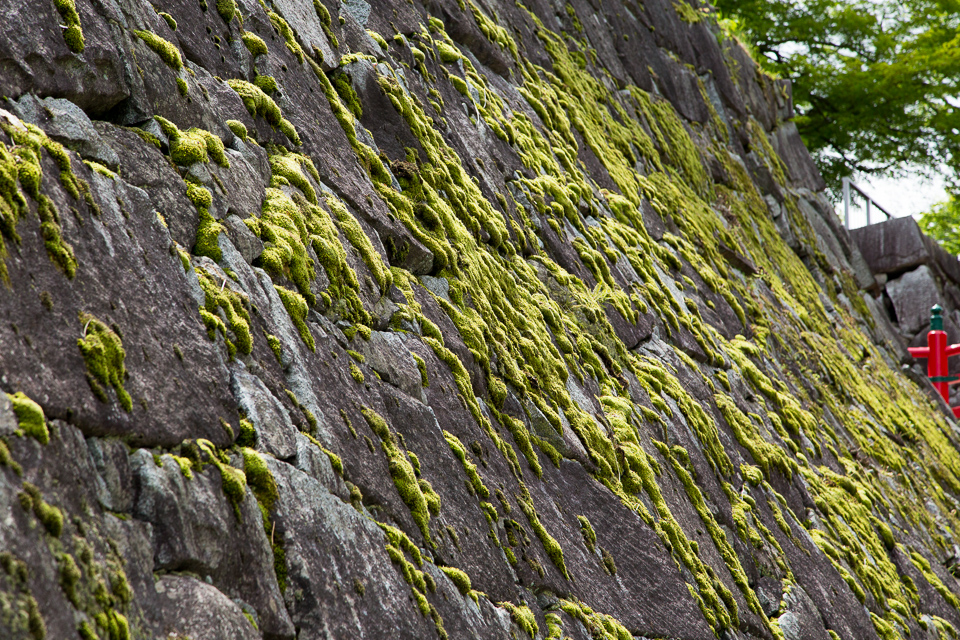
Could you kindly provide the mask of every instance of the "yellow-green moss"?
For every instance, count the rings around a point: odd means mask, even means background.
[[[23,490],[18,496],[21,506],[26,510],[32,510],[35,516],[41,523],[49,534],[55,538],[60,537],[63,530],[64,518],[62,511],[58,508],[47,503],[44,499],[39,489],[34,485],[28,482],[23,482]]]
[[[6,394],[10,401],[18,421],[18,427],[23,434],[32,437],[45,446],[49,441],[49,434],[44,413],[41,407],[22,392],[18,392],[14,394]]]
[[[244,45],[254,58],[261,55],[267,55],[269,51],[265,41],[255,34],[248,31],[241,34],[241,39]]]
[[[474,493],[483,499],[489,498],[490,493],[480,477],[476,466],[469,458],[466,449],[463,444],[456,436],[445,430],[443,433],[448,444],[451,448],[454,454],[460,461],[464,468],[468,481],[468,485]]]
[[[532,500],[526,486],[521,484],[521,494],[516,496],[517,501],[538,538],[541,542],[548,557],[566,579],[570,580],[571,576],[567,571],[565,564],[563,551],[557,540],[550,535],[540,521]]]
[[[390,474],[401,498],[410,510],[411,515],[418,526],[427,544],[432,544],[429,526],[431,515],[428,502],[423,493],[412,464],[406,453],[397,445],[396,438],[383,418],[371,408],[363,407],[361,412],[367,423],[381,441],[381,446],[388,459],[388,466]]]
[[[216,8],[218,13],[226,23],[230,23],[236,14],[237,10],[237,6],[235,0],[216,0]]]
[[[312,333],[306,323],[306,319],[308,308],[306,300],[298,293],[281,286],[275,284],[275,288],[291,319],[298,330],[305,344],[313,351],[315,351],[315,342]]]
[[[333,47],[335,49],[339,48],[339,42],[331,27],[332,22],[330,14],[328,10],[320,0],[313,0],[315,11],[320,21],[325,34]],[[341,17],[341,25],[343,19]]]
[[[250,303],[245,294],[236,292],[224,282],[216,282],[207,272],[198,269],[196,273],[201,287],[205,295],[205,302],[202,308],[209,316],[204,316],[208,330],[208,334],[222,326],[224,330],[224,338],[234,346],[241,354],[250,354],[252,347],[252,337],[250,331],[250,318],[247,309]],[[219,318],[222,312],[222,325],[210,320],[211,316]],[[232,332],[232,337],[225,332],[227,324]]]
[[[535,616],[530,608],[526,605],[515,605],[509,602],[501,602],[497,605],[508,610],[510,613],[512,621],[524,632],[533,639],[539,632],[539,628]]]
[[[78,54],[83,53],[85,47],[85,43],[81,25],[74,0],[55,0],[54,3],[67,28],[63,32],[64,41],[72,52]]]
[[[123,386],[128,376],[124,365],[125,353],[120,336],[112,329],[92,315],[80,312],[79,319],[84,335],[76,341],[85,362],[87,370],[87,380],[94,394],[103,402],[110,402],[105,388],[113,388],[123,409],[129,413],[132,409],[132,399]]]
[[[172,31],[176,31],[178,26],[176,21],[173,16],[168,13],[164,12],[158,12],[158,17],[162,18],[166,22],[168,26]]]
[[[149,31],[141,30],[134,30],[133,33],[142,40],[169,66],[176,71],[180,71],[183,67],[183,62],[179,51],[175,45],[155,34]]]
[[[421,378],[421,386],[424,388],[428,388],[430,386],[428,374],[425,361],[421,358],[418,354],[411,352],[411,354],[415,361],[419,370]]]
[[[294,126],[282,116],[282,112],[276,102],[261,89],[252,83],[238,79],[231,79],[226,82],[241,98],[248,112],[255,117],[262,117],[272,126],[278,129],[295,145],[300,145],[301,141]]]

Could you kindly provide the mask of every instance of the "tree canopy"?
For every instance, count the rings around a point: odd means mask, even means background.
[[[912,166],[931,173],[946,167],[956,188],[960,152],[960,0],[712,0],[730,28],[754,48],[754,55],[767,70],[793,81],[797,127],[830,186],[836,191],[842,177],[854,175],[897,174]]]

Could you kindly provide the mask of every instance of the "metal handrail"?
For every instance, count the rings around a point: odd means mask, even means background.
[[[843,197],[844,207],[844,220],[845,228],[850,229],[850,202],[851,196],[850,192],[852,188],[865,199],[866,225],[871,225],[871,204],[875,205],[879,210],[885,214],[888,220],[895,217],[861,188],[848,178],[842,178]]]

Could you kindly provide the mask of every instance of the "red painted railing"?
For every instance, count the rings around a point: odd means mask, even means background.
[[[909,348],[908,350],[915,358],[927,358],[928,378],[949,406],[949,385],[960,383],[960,376],[949,374],[949,363],[948,358],[960,354],[960,344],[947,345],[947,335],[943,328],[942,306],[934,305],[931,310],[931,317],[930,330],[927,336],[928,347]],[[960,407],[952,407],[954,416],[960,418]]]

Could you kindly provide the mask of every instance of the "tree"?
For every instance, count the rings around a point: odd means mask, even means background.
[[[960,255],[960,203],[955,196],[951,196],[947,201],[934,206],[932,210],[921,215],[919,222],[920,226],[926,234],[936,239],[946,250],[955,255]]]
[[[712,0],[728,26],[746,40],[765,69],[793,80],[796,124],[829,185],[836,191],[842,177],[858,174],[895,175],[913,167],[929,173],[948,167],[956,180],[960,154],[960,0]]]

